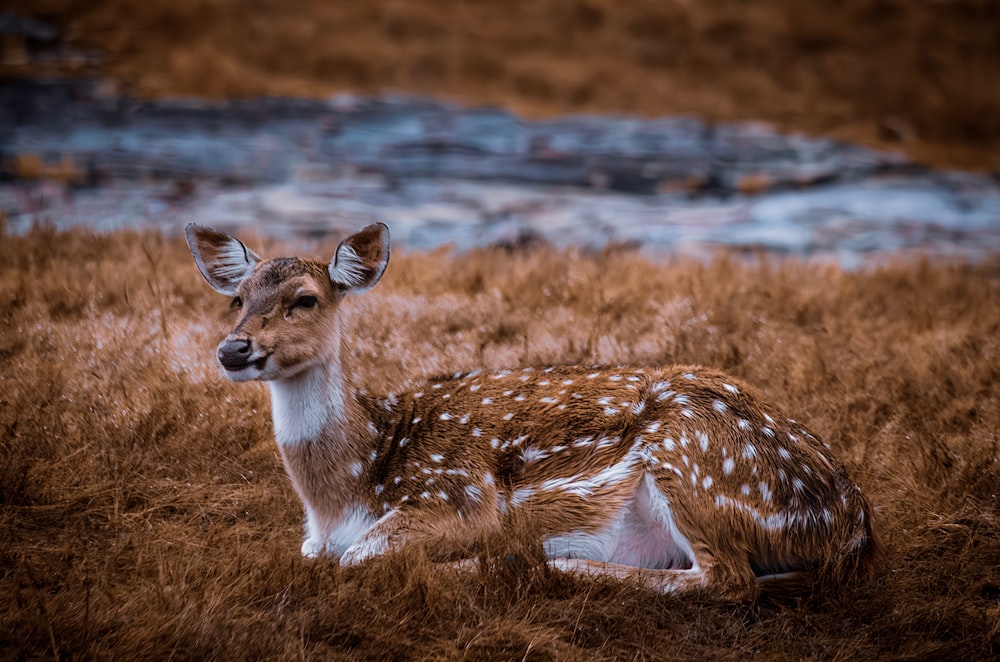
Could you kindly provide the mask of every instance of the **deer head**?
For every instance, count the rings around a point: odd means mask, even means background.
[[[225,233],[191,223],[186,228],[186,239],[197,266],[208,283],[217,291],[232,298],[232,307],[238,311],[236,325],[218,347],[217,356],[228,378],[235,381],[288,379],[315,365],[325,363],[338,349],[339,335],[337,310],[346,294],[359,294],[371,289],[384,273],[390,255],[388,227],[380,223],[371,225],[343,240],[329,263],[298,257],[263,259],[239,240]]]

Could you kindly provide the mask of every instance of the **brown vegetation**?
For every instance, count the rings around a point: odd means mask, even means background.
[[[900,262],[853,272],[794,261],[747,263],[723,256],[710,264],[676,259],[652,263],[625,249],[589,254],[542,249],[397,254],[377,289],[349,305],[356,363],[373,391],[424,375],[469,368],[576,362],[651,364],[689,362],[722,368],[761,387],[768,397],[828,439],[875,505],[886,550],[874,579],[854,587],[828,587],[804,598],[767,597],[748,605],[673,599],[627,586],[577,579],[543,569],[530,539],[483,558],[480,576],[437,569],[414,551],[349,570],[299,557],[301,508],[281,468],[271,433],[267,392],[260,384],[231,384],[217,373],[213,351],[226,326],[227,302],[204,286],[181,239],[146,233],[93,234],[36,228],[24,237],[4,236],[0,256],[0,656],[13,659],[43,656],[165,658],[703,659],[708,658],[846,659],[895,658],[983,659],[1000,655],[1000,468],[997,437],[1000,416],[1000,260],[976,266]],[[329,256],[335,242],[313,249]]]
[[[785,130],[806,131],[905,151],[913,158],[938,165],[997,170],[1000,166],[1000,11],[994,0],[851,0],[833,1],[767,0],[761,2],[633,0],[512,0],[491,3],[472,0],[349,1],[291,0],[0,0],[0,7],[57,19],[74,45],[106,51],[108,73],[141,95],[227,98],[260,95],[323,96],[338,92],[408,91],[456,98],[469,103],[497,103],[532,115],[589,111],[650,115],[692,114],[714,120],[765,120]]]

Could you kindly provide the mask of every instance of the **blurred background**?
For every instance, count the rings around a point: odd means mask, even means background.
[[[829,254],[846,263],[871,253],[911,249],[975,256],[1000,247],[1000,4],[990,0],[632,0],[431,0],[330,2],[325,0],[0,0],[1,205],[12,231],[41,219],[107,228],[151,223],[172,229],[183,217],[228,227],[250,225],[288,239],[338,231],[377,217],[399,228],[399,240],[419,249],[450,242],[463,246],[538,240],[599,246],[612,240],[674,251],[725,246],[808,255]]]

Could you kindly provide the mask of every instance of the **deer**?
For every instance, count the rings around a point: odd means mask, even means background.
[[[504,535],[516,521],[532,521],[549,567],[575,575],[632,582],[657,592],[682,595],[694,592],[738,600],[754,598],[768,582],[823,575],[842,582],[869,574],[878,547],[869,503],[828,446],[802,424],[784,416],[750,385],[715,369],[693,365],[649,367],[530,366],[499,370],[476,370],[423,380],[405,392],[374,395],[355,384],[348,362],[350,345],[342,324],[345,299],[372,289],[386,270],[390,253],[389,229],[379,222],[344,238],[329,262],[301,257],[262,258],[232,235],[191,223],[185,236],[198,270],[213,289],[230,298],[236,324],[216,350],[225,377],[236,382],[263,380],[270,389],[274,433],[282,462],[305,510],[303,557],[330,556],[346,568],[412,545],[421,545],[438,559],[466,558],[479,542]]]

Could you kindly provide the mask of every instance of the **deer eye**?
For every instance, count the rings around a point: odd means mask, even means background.
[[[236,309],[242,308],[243,302],[242,298],[238,296],[235,296],[231,303],[231,308]]]
[[[292,307],[299,307],[307,309],[311,309],[317,305],[317,297],[309,295],[304,296],[300,296],[295,302]]]

